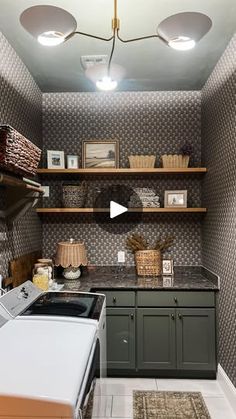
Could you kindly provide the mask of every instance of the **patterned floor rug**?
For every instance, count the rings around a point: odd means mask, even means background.
[[[200,392],[191,392],[151,391],[133,391],[133,418],[136,419],[210,419],[209,413],[202,396]]]

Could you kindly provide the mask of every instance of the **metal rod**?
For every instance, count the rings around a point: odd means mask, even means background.
[[[108,78],[110,75],[111,62],[112,60],[115,46],[116,34],[116,32],[114,28],[113,36],[113,40],[112,47],[110,55],[107,69],[108,74]]]
[[[114,19],[117,19],[117,0],[114,0]]]
[[[159,36],[161,35],[155,34],[147,36],[140,37],[126,40],[122,39],[119,34],[119,30],[117,30],[117,38],[123,43],[129,43],[131,42],[143,40],[153,38],[158,38],[164,41],[164,39]]]
[[[105,38],[98,36],[82,32],[78,31],[74,31],[76,32],[73,32],[66,37],[65,40],[66,41],[71,38],[75,35],[77,34],[88,37],[95,39],[96,39],[108,42],[109,40],[110,42],[113,38],[113,34],[110,38]]]
[[[44,193],[44,189],[40,187],[38,187],[31,185],[27,184],[26,186],[26,190],[27,189],[41,193]]]
[[[8,293],[7,292],[6,290],[0,287],[0,293],[4,294]],[[2,294],[0,294],[0,295],[1,295]]]

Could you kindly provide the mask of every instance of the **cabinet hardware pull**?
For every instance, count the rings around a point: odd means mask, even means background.
[[[178,303],[178,301],[176,297],[174,297],[174,302],[177,303]]]
[[[128,342],[128,340],[124,339],[123,338],[123,343],[127,344]]]
[[[116,303],[116,297],[113,297],[113,303]]]
[[[132,314],[130,316],[132,321],[133,319],[134,321],[134,314]]]
[[[179,312],[178,316],[181,321],[182,317],[182,316]]]
[[[174,320],[175,318],[174,314],[171,314],[171,319]]]

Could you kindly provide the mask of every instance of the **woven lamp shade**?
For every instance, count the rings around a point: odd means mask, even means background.
[[[84,243],[67,241],[69,242],[59,242],[58,245],[55,261],[56,266],[60,265],[64,268],[73,267],[78,267],[81,265],[86,266],[87,264],[87,251],[86,251]]]

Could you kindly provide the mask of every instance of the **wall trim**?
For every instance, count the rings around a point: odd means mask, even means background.
[[[226,373],[220,364],[218,364],[218,371],[217,378],[218,382],[221,387],[235,414],[236,414],[236,389]]]

